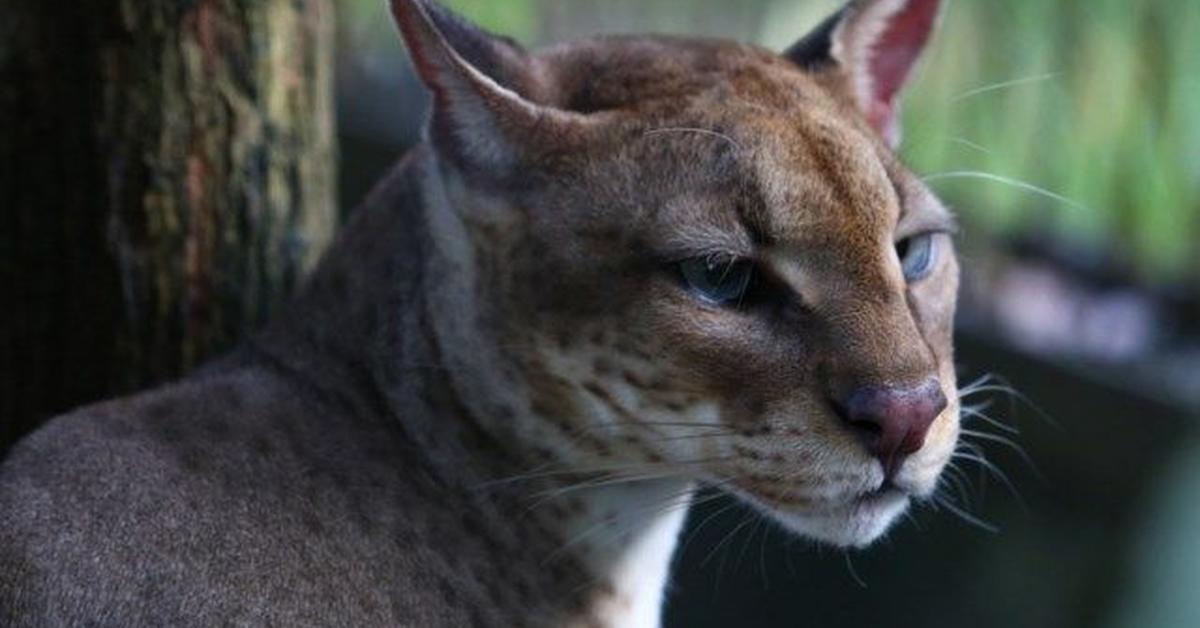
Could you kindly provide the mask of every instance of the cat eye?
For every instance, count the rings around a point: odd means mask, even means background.
[[[896,246],[897,254],[900,260],[904,277],[910,283],[918,281],[928,276],[933,269],[937,258],[936,233],[928,232],[902,239]]]
[[[740,301],[749,287],[754,274],[754,266],[751,261],[725,255],[718,254],[690,258],[677,263],[681,278],[688,290],[704,301],[714,305],[726,305]]]

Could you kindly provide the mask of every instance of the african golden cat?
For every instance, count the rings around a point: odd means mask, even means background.
[[[672,552],[693,490],[707,484],[741,497],[799,535],[842,546],[864,546],[881,536],[912,500],[930,496],[960,429],[950,337],[957,279],[949,213],[897,158],[899,93],[938,18],[938,0],[860,0],[849,5],[784,54],[722,40],[652,36],[597,37],[532,52],[471,26],[428,0],[392,0],[392,9],[419,75],[434,95],[427,140],[402,160],[346,227],[289,311],[233,355],[173,385],[60,416],[17,446],[0,471],[0,626],[656,626]]]

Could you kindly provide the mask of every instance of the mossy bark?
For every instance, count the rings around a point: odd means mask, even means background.
[[[315,260],[332,233],[336,219],[332,96],[333,12],[328,0],[90,0],[76,3],[12,0],[0,4],[0,274],[4,297],[0,312],[0,449],[42,419],[77,405],[172,378],[228,346],[267,316]]]

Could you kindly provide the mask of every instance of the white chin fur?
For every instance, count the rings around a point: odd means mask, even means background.
[[[908,507],[909,499],[906,495],[894,492],[819,512],[795,512],[764,508],[770,515],[788,529],[808,538],[840,547],[866,547],[882,536]]]

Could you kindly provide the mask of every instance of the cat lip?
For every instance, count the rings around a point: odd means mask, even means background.
[[[884,482],[875,489],[858,494],[851,501],[857,505],[868,505],[879,504],[893,501],[899,497],[907,498],[911,496],[911,492],[893,483],[889,480]]]

